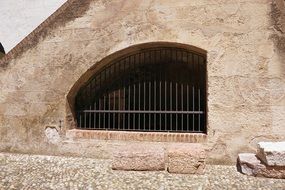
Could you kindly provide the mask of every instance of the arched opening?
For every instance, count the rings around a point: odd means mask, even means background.
[[[80,89],[76,95],[75,100],[75,107],[77,127],[81,129],[112,130],[135,131],[188,132],[206,132],[206,109],[207,105],[206,88],[206,54],[186,48],[169,46],[154,46],[139,49],[111,60],[106,64],[95,72],[85,84]]]

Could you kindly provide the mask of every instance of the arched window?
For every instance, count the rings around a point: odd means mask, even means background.
[[[166,47],[158,47],[156,48],[145,48],[112,61],[99,70],[79,91],[76,97],[75,102],[78,128],[84,129],[138,131],[185,132],[206,132],[206,55],[182,48]]]

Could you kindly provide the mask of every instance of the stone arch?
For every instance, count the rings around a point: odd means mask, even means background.
[[[120,59],[121,57],[131,55],[141,51],[153,48],[177,48],[182,49],[188,52],[191,52],[204,56],[206,61],[206,59],[207,51],[204,50],[197,47],[186,44],[179,43],[173,42],[148,42],[150,43],[145,43],[133,45],[113,53],[105,57],[96,63],[87,70],[75,83],[71,88],[68,94],[67,95],[67,107],[68,117],[72,116],[73,119],[77,118],[76,117],[75,108],[75,99],[77,94],[82,87],[85,86],[92,77],[105,66],[116,60]],[[73,122],[71,125],[70,121],[73,120],[69,118],[67,118],[67,124],[68,126],[73,125],[74,129],[76,125],[76,121],[71,121]]]

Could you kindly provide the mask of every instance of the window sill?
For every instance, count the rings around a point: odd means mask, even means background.
[[[115,140],[136,141],[161,142],[173,142],[194,143],[201,143],[206,142],[207,136],[206,134],[202,133],[176,133],[170,132],[172,133],[162,132],[140,132],[118,131],[111,131],[95,130],[91,130],[71,129],[73,130],[68,130],[66,133],[66,137],[70,139],[84,139],[105,140]]]

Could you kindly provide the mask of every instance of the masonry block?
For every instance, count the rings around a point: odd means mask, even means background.
[[[142,146],[135,145],[131,145],[121,148],[120,148],[113,153],[112,164],[112,169],[119,170],[125,170],[146,171],[155,171],[164,170],[165,168],[165,162],[164,149],[163,148],[159,146],[155,146],[141,145]]]
[[[204,173],[205,163],[206,154],[205,147],[201,144],[190,143],[188,144],[176,144],[169,147],[167,153],[168,164],[167,169],[170,173],[175,173],[194,174],[202,174]]]

